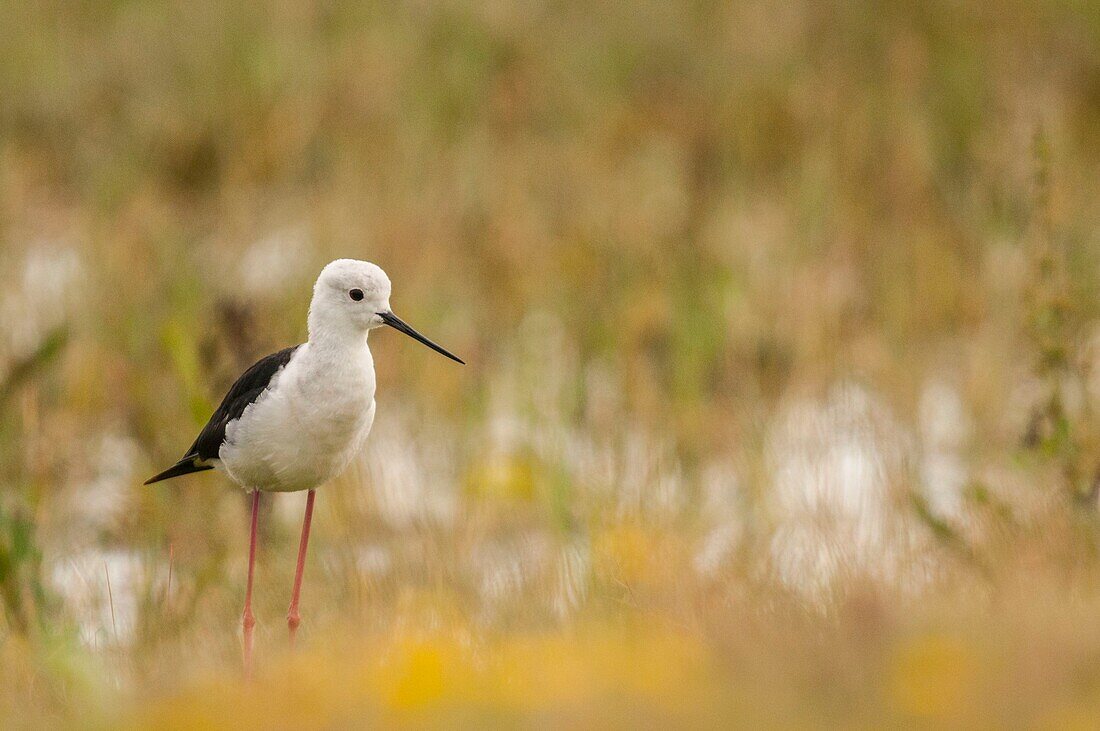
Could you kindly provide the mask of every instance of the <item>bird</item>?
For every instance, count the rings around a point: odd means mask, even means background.
[[[362,447],[372,427],[376,410],[374,361],[366,337],[372,330],[385,326],[398,330],[461,365],[464,361],[416,331],[393,313],[390,305],[391,283],[384,270],[371,262],[340,258],[324,266],[315,283],[307,317],[308,341],[268,355],[249,367],[234,383],[186,453],[176,463],[144,482],[148,485],[200,471],[220,470],[252,496],[247,582],[242,620],[245,675],[250,675],[255,620],[252,599],[259,507],[262,493],[308,491],[291,601],[287,617],[291,645],[301,620],[299,602],[316,489],[342,472]]]

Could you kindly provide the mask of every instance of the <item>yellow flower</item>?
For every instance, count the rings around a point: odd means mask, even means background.
[[[899,649],[893,661],[890,689],[891,697],[898,708],[907,714],[925,717],[942,717],[949,716],[961,709],[972,692],[978,669],[977,661],[969,647],[955,639],[938,635],[925,635],[912,640]]]
[[[401,659],[399,667],[395,669],[396,681],[389,700],[394,708],[405,710],[421,708],[441,699],[445,691],[444,676],[444,658],[439,649],[429,644],[419,644],[408,648]]]
[[[529,458],[517,454],[502,453],[488,455],[473,465],[466,479],[467,493],[475,497],[528,501],[534,497],[536,489],[535,466]]]

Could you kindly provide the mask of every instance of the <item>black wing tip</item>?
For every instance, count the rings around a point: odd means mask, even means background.
[[[146,480],[143,484],[147,486],[161,481],[188,474],[214,469],[213,465],[207,464],[203,464],[201,460],[198,456],[188,456],[181,460],[171,467]]]

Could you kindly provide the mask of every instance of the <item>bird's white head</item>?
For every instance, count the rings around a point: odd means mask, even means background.
[[[356,339],[366,334],[369,330],[385,325],[395,328],[459,363],[463,361],[425,337],[393,314],[390,305],[391,283],[385,272],[373,263],[349,259],[338,259],[325,266],[315,283],[308,321],[311,341],[319,338]]]
[[[384,271],[373,263],[349,259],[338,259],[325,266],[315,283],[312,302],[310,308],[310,335],[320,334],[322,330],[355,333],[361,333],[384,324],[379,314],[390,310],[389,299],[391,291],[391,283]]]

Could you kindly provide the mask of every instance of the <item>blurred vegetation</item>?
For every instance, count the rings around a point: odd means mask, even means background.
[[[343,726],[357,723],[824,726],[924,725],[1089,727],[1100,708],[1100,526],[1095,518],[1100,479],[1100,13],[1091,1],[847,2],[417,3],[0,2],[0,655],[0,715],[8,726]],[[321,492],[305,587],[302,650],[289,655],[282,630],[303,501],[293,494],[266,500],[257,591],[259,678],[241,684],[238,637],[247,534],[245,497],[211,474],[143,490],[140,480],[180,455],[234,376],[260,355],[303,339],[311,284],[322,264],[340,255],[373,260],[391,275],[398,314],[470,362],[461,369],[396,336],[371,336],[379,372],[379,418],[362,462]]]

